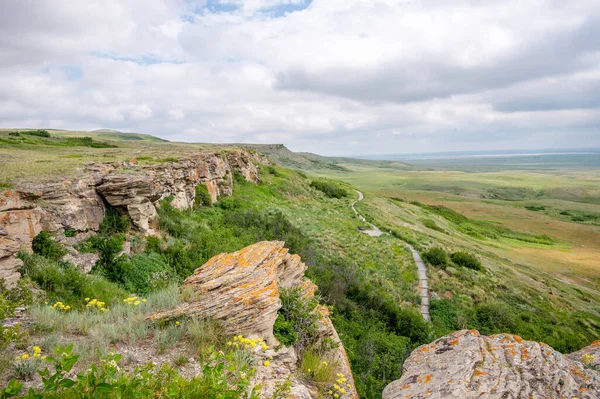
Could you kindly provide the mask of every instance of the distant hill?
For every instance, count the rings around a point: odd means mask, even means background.
[[[315,154],[299,153],[292,152],[284,144],[234,144],[245,148],[249,148],[267,156],[270,160],[278,164],[289,168],[305,170],[324,169],[328,169],[340,171],[349,171],[348,169],[338,164],[336,160],[332,158],[320,156]]]
[[[95,134],[100,135],[104,138],[114,140],[140,141],[168,142],[169,141],[158,137],[147,134],[137,133],[131,133],[121,132],[117,130],[109,129],[98,129],[87,133]]]
[[[243,147],[252,149],[263,154],[276,163],[289,168],[304,170],[332,170],[345,172],[349,172],[351,168],[363,166],[390,169],[408,169],[409,165],[399,161],[389,161],[371,160],[343,157],[329,157],[307,152],[294,152],[290,150],[283,144],[235,144]]]

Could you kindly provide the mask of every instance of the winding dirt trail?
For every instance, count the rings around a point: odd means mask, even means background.
[[[429,306],[428,282],[425,264],[419,254],[412,245],[405,243],[405,244],[409,249],[413,257],[413,259],[417,267],[419,283],[418,287],[420,292],[421,302],[420,311],[423,317],[426,321],[430,321]],[[363,200],[364,196],[362,192],[355,190],[359,197],[351,205],[352,209],[362,222],[366,223],[370,226],[370,230],[363,230],[362,232],[369,235],[369,236],[376,237],[380,236],[384,234],[378,227],[366,221],[364,217],[358,213],[354,206],[358,202]]]

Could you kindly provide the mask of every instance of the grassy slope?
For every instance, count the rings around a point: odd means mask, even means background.
[[[600,250],[597,244],[600,240],[600,229],[591,221],[576,223],[560,213],[561,209],[598,213],[597,195],[600,179],[599,170],[567,169],[545,173],[538,171],[496,170],[488,172],[471,172],[434,170],[408,171],[388,170],[353,164],[341,164],[353,172],[341,173],[319,170],[318,175],[338,178],[370,191],[364,201],[358,205],[362,213],[379,225],[396,229],[413,236],[422,247],[440,245],[450,250],[463,250],[476,253],[489,272],[481,274],[465,270],[445,270],[430,268],[430,287],[439,300],[432,303],[432,317],[438,334],[455,328],[476,327],[480,319],[469,310],[473,305],[493,303],[512,309],[516,320],[500,320],[497,324],[510,332],[522,334],[527,339],[542,340],[566,352],[600,336]],[[502,237],[495,239],[477,239],[459,231],[458,226],[441,216],[409,203],[414,200],[431,205],[444,205],[472,219],[489,221],[516,231],[536,235],[547,234],[556,240],[552,245],[533,244]],[[534,196],[518,201],[482,198],[494,191],[506,195],[527,195],[533,190]],[[425,219],[434,221],[444,232],[435,231],[422,225]],[[555,192],[568,193],[576,202],[551,197]],[[527,210],[524,205],[545,205],[542,211]]]

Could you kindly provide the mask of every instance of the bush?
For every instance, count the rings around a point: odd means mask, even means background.
[[[108,236],[119,233],[124,233],[128,231],[130,227],[131,223],[129,218],[125,215],[120,215],[113,207],[108,207],[104,218],[99,228],[99,234],[102,235]]]
[[[285,325],[282,321],[279,322],[278,331],[275,336],[283,342],[287,342],[294,345],[300,355],[315,344],[318,338],[318,327],[317,322],[322,318],[316,309],[318,301],[315,297],[307,298],[302,295],[300,288],[294,288],[290,289],[280,289],[280,295],[282,306],[278,313],[288,325],[284,328],[280,328]]]
[[[483,270],[481,262],[473,255],[466,252],[459,251],[451,254],[451,261],[457,265],[479,271]]]
[[[430,264],[434,266],[442,266],[447,264],[448,258],[446,251],[440,247],[433,247],[423,253],[422,254],[423,259]]]
[[[52,260],[59,261],[67,252],[63,246],[55,242],[47,231],[43,231],[34,237],[32,244],[32,248],[34,253]]]
[[[122,250],[122,246],[125,240],[124,234],[116,234],[108,237],[94,237],[94,242],[93,247],[99,251],[99,259],[92,271],[98,272],[110,280],[117,282],[122,281],[123,266],[125,268],[126,257],[115,258]]]
[[[339,199],[348,196],[348,192],[335,184],[327,181],[318,180],[314,180],[310,182],[310,186],[322,192],[327,196],[331,198],[337,198]]]
[[[210,206],[212,203],[212,198],[208,190],[207,186],[203,184],[200,184],[195,187],[195,207],[206,206]]]
[[[138,254],[133,256],[130,261],[124,261],[122,265],[121,272],[119,279],[127,290],[141,294],[146,294],[157,289],[164,288],[169,285],[169,282],[176,278],[175,274],[172,270],[163,260],[161,256],[155,253],[148,254]]]
[[[33,136],[48,138],[52,137],[51,136],[47,130],[30,130],[28,131],[24,131],[18,132],[21,134]]]
[[[76,267],[68,263],[61,263],[47,259],[36,254],[29,254],[22,252],[18,256],[24,263],[22,273],[36,283],[46,291],[49,301],[60,301],[74,308],[78,306],[83,307],[82,299],[88,297],[97,299],[107,303],[111,303],[117,298],[124,296],[123,290],[114,284],[98,276],[82,274]]]

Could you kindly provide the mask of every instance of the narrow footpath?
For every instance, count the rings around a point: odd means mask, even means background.
[[[425,264],[419,254],[412,245],[405,243],[405,244],[409,249],[413,257],[413,259],[417,267],[419,283],[418,287],[420,292],[421,302],[420,311],[425,321],[430,321],[429,306],[429,302],[428,283]],[[369,225],[370,229],[361,231],[373,237],[378,237],[384,234],[378,227],[366,221],[366,219],[356,211],[354,205],[358,202],[363,200],[364,196],[362,192],[355,190],[358,195],[358,199],[351,204],[352,209],[361,221]]]

